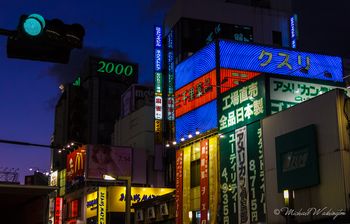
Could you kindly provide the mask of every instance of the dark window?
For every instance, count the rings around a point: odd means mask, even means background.
[[[191,162],[191,188],[196,187],[200,185],[200,159],[196,160]]]
[[[272,31],[272,35],[273,45],[278,46],[282,46],[282,33],[278,31]]]

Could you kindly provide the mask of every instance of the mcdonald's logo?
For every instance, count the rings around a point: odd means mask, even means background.
[[[84,169],[84,161],[83,154],[80,152],[79,151],[76,155],[75,159],[74,170],[76,174],[79,171]]]

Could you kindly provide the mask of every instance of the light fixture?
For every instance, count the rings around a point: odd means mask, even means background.
[[[168,143],[167,142],[166,147],[170,147],[170,144]]]
[[[184,140],[185,142],[185,138],[183,136],[180,140],[183,142]]]
[[[60,149],[59,148],[58,153],[61,153],[63,151]]]
[[[197,135],[201,134],[200,133],[198,129],[197,129],[195,133]]]
[[[70,148],[70,145],[68,143],[67,148]]]
[[[178,143],[175,141],[173,141],[173,145],[176,145]]]
[[[74,143],[73,142],[69,145],[74,146]]]
[[[284,190],[283,193],[284,199],[289,199],[289,194],[288,190]]]
[[[192,138],[193,137],[191,133],[190,135],[189,133],[188,138]]]
[[[105,174],[103,176],[104,181],[105,180],[116,180],[116,178],[112,176]]]
[[[219,138],[224,138],[225,136],[226,135],[220,134],[219,133]]]

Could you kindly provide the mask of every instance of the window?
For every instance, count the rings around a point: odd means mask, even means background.
[[[200,185],[200,159],[198,159],[191,162],[191,188],[192,188],[196,187]]]
[[[282,44],[282,33],[279,31],[272,31],[272,37],[273,45],[278,46],[280,46],[281,48]]]

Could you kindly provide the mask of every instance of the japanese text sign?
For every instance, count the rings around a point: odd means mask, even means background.
[[[237,69],[261,72],[292,76],[302,77],[315,79],[330,80],[339,82],[343,82],[342,73],[342,61],[340,57],[330,56],[312,53],[295,51],[279,48],[274,48],[237,42],[221,40],[219,44],[220,46],[220,67],[225,68],[233,68]]]
[[[226,132],[231,131],[237,128],[260,119],[265,116],[266,112],[265,99],[265,84],[263,76],[262,78],[254,79],[254,81],[248,81],[231,90],[224,93],[219,96],[218,101],[219,121],[218,119],[219,127],[220,132]]]
[[[175,93],[175,117],[178,117],[205,104],[215,99],[217,95],[216,86],[216,79],[215,70],[214,70],[186,85],[179,89]]]

